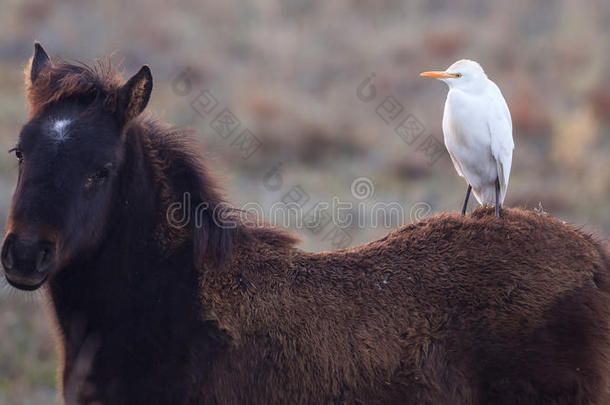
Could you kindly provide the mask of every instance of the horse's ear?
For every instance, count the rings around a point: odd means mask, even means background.
[[[144,110],[148,103],[152,90],[152,75],[149,67],[145,65],[118,90],[118,107],[116,112],[121,123],[126,123],[140,114]]]
[[[33,84],[41,71],[51,66],[51,62],[49,57],[40,43],[36,41],[34,44],[34,54],[32,58],[29,79],[32,85]]]

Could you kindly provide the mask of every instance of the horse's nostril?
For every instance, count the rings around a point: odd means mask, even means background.
[[[12,250],[13,242],[13,238],[10,234],[5,240],[4,244],[2,248],[1,257],[2,264],[5,269],[9,270],[13,268],[14,264],[13,254]]]
[[[48,246],[42,247],[39,251],[37,255],[36,268],[37,271],[42,272],[47,271],[48,265],[52,262],[53,258],[53,248]]]
[[[48,255],[48,249],[44,248],[38,253],[37,264],[36,269],[39,271],[41,271],[41,269],[44,269],[44,264]]]

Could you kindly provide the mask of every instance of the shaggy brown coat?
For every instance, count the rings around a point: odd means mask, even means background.
[[[505,209],[502,219],[494,218],[493,209],[477,209],[471,218],[445,213],[402,228],[379,240],[354,249],[316,254],[304,252],[284,243],[268,243],[258,239],[239,243],[226,272],[203,272],[201,302],[205,319],[214,321],[229,337],[227,350],[206,371],[207,378],[197,381],[201,403],[315,403],[492,404],[609,404],[609,280],[610,260],[597,242],[559,221],[532,211]]]

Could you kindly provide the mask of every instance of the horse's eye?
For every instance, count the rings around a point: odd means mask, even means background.
[[[107,168],[102,168],[95,173],[95,178],[98,179],[98,180],[107,178],[109,174],[109,169]]]
[[[85,188],[89,189],[95,185],[98,186],[104,183],[108,177],[110,173],[111,164],[107,164],[89,176],[87,178],[85,182]]]
[[[23,160],[23,152],[18,148],[16,147],[9,150],[9,153],[14,153],[16,157],[20,164]]]

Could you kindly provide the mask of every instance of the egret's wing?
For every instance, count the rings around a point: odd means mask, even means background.
[[[449,151],[449,154],[452,161],[454,165],[454,167],[459,176],[464,177],[465,177],[464,175],[461,167],[458,160],[454,157],[453,153]]]
[[[445,104],[442,125],[443,132],[445,145],[451,159],[453,163],[454,167],[457,172],[459,176],[464,177],[463,170],[460,165],[459,160],[455,157],[454,152],[455,145],[453,145],[452,140],[457,129],[454,124],[452,118],[450,104],[450,94],[448,94]]]
[[[501,201],[503,201],[507,189],[512,162],[512,156],[514,145],[512,134],[512,123],[510,111],[498,88],[497,102],[489,106],[490,110],[488,124],[491,140],[491,152],[496,161],[500,186]]]

